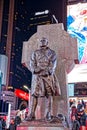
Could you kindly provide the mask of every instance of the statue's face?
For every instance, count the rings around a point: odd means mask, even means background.
[[[46,47],[48,44],[48,40],[46,38],[42,38],[40,41],[40,47]]]

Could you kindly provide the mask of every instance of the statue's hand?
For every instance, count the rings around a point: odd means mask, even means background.
[[[46,77],[50,75],[51,75],[48,71],[45,70],[41,71],[42,72],[38,75]]]
[[[34,74],[40,74],[42,70],[34,70]]]
[[[49,69],[43,69],[37,68],[34,70],[34,74],[38,74],[37,75],[46,77],[52,74],[47,70]]]

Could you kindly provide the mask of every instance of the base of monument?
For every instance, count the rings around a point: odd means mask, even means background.
[[[33,121],[26,121],[22,122],[18,127],[17,125],[17,130],[68,130],[68,129],[63,127],[62,123],[58,122],[50,122],[42,120],[35,120]]]
[[[28,126],[30,127],[17,127],[17,130],[66,130],[62,127],[32,127]]]

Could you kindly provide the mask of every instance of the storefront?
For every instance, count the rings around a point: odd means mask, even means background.
[[[72,104],[75,104],[77,107],[78,101],[83,102],[81,101],[87,102],[87,84],[85,81],[84,83],[82,82],[80,83],[78,83],[68,84],[69,96],[69,105],[71,108]]]

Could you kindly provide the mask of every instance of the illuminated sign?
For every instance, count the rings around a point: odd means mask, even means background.
[[[78,41],[78,58],[81,64],[82,63],[87,63],[87,3],[77,3],[79,4],[69,5],[67,7],[67,30],[72,37],[76,37]]]
[[[74,96],[74,84],[68,84],[68,90],[69,96]]]
[[[29,100],[29,94],[23,91],[24,90],[16,89],[14,93],[15,93],[16,96],[25,100]]]
[[[47,10],[40,12],[36,12],[35,15],[39,15],[48,14],[49,12],[49,10]]]

